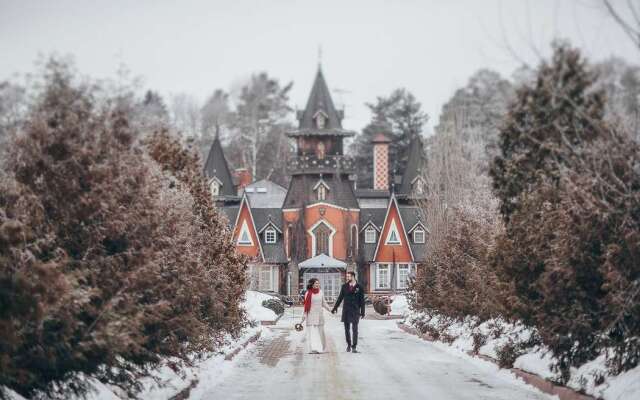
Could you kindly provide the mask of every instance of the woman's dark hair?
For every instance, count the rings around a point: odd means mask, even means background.
[[[316,278],[311,278],[308,282],[307,286],[307,290],[311,290],[312,289],[315,282],[319,280]]]

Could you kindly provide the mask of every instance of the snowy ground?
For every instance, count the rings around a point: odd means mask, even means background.
[[[430,343],[401,331],[393,320],[361,320],[359,354],[345,353],[344,329],[338,317],[325,312],[328,353],[317,355],[305,354],[304,349],[305,334],[292,330],[293,325],[301,318],[301,308],[289,309],[274,327],[265,328],[273,332],[237,358],[233,369],[228,370],[224,379],[213,377],[210,383],[201,373],[200,384],[191,391],[190,399],[240,399],[263,398],[266,393],[279,399],[379,399],[390,398],[413,399],[550,399],[536,389],[523,383],[510,373],[484,361],[478,360],[443,345]]]
[[[498,349],[510,341],[516,343],[525,343],[532,334],[531,329],[499,320],[487,321],[475,327],[471,320],[460,322],[451,322],[435,316],[429,316],[406,309],[406,324],[417,326],[424,324],[449,337],[450,344],[437,343],[450,349],[465,354],[473,350],[473,334],[479,334],[485,337],[485,343],[477,349],[479,354],[496,359]],[[605,356],[602,355],[596,359],[586,363],[579,368],[572,368],[570,381],[566,385],[577,391],[582,391],[595,397],[607,400],[635,400],[640,399],[640,366],[614,377],[608,372]],[[536,346],[528,349],[514,361],[514,367],[537,375],[551,381],[557,381],[559,377],[557,372],[551,368],[556,361],[549,350],[543,346]],[[404,300],[398,299],[400,304],[404,305]],[[502,334],[494,335],[497,329]]]

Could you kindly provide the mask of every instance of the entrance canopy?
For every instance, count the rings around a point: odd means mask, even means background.
[[[341,261],[323,254],[321,254],[309,259],[304,261],[299,264],[299,268],[314,269],[336,268],[339,269],[346,269],[347,264]]]

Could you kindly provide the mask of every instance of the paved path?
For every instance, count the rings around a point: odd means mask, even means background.
[[[252,399],[271,398],[280,400],[329,399],[438,399],[498,399],[510,400],[519,399],[546,399],[550,398],[492,365],[444,350],[437,346],[401,331],[393,320],[363,320],[360,324],[359,354],[345,353],[343,326],[337,317],[326,313],[326,330],[328,345],[328,353],[317,355],[304,353],[305,334],[291,330],[294,322],[291,308],[273,328],[273,335],[259,341],[254,348],[239,357],[236,368],[219,384],[198,399]],[[298,319],[302,312],[299,308],[295,310]]]

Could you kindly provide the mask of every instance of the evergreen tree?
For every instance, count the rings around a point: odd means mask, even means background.
[[[548,179],[556,183],[559,178],[559,170],[566,160],[580,150],[578,148],[598,136],[598,132],[592,121],[601,121],[604,115],[604,96],[602,92],[590,90],[596,76],[587,70],[586,63],[578,51],[565,45],[560,44],[555,46],[552,62],[542,64],[539,68],[536,83],[532,86],[526,85],[517,90],[516,99],[509,108],[504,125],[500,131],[499,142],[499,153],[492,162],[490,173],[493,180],[494,191],[500,202],[501,213],[507,222],[513,212],[518,210],[523,195],[542,179]]]

